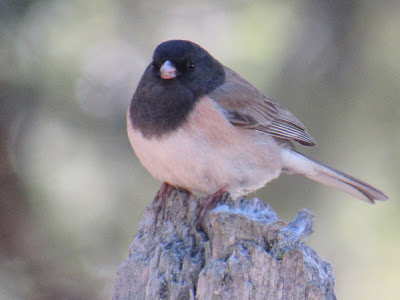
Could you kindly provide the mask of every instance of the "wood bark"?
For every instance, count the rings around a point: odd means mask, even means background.
[[[129,257],[123,262],[118,271],[114,290],[113,299],[190,299],[204,300],[231,299],[235,300],[250,299],[336,299],[334,291],[334,277],[331,265],[319,257],[315,251],[305,245],[306,238],[312,234],[313,216],[308,210],[300,211],[293,221],[287,224],[279,220],[276,214],[269,205],[255,198],[250,200],[244,197],[234,201],[226,196],[205,216],[202,222],[198,224],[198,210],[204,200],[184,191],[174,190],[161,205],[156,198],[145,212],[130,248]]]

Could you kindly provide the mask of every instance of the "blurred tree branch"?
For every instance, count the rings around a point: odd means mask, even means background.
[[[11,278],[15,278],[19,291],[12,297],[36,299],[49,299],[72,298],[97,299],[96,290],[87,288],[86,284],[72,290],[65,282],[54,280],[61,273],[56,266],[58,261],[47,256],[48,241],[46,241],[45,233],[35,218],[25,182],[17,174],[16,169],[22,168],[18,159],[19,144],[25,136],[30,124],[37,97],[37,90],[28,86],[11,82],[0,81],[0,209],[0,265],[4,266]],[[30,290],[17,284],[27,285],[23,280],[27,274],[33,283]],[[16,287],[10,285],[10,290]],[[4,296],[1,290],[0,297]]]

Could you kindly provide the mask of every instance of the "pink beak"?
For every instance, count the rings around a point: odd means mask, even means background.
[[[160,75],[162,79],[171,79],[176,77],[177,76],[177,72],[175,66],[168,60],[166,60],[163,64],[160,69]]]

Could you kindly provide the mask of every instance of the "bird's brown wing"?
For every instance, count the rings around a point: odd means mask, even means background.
[[[236,126],[261,132],[280,138],[289,140],[293,140],[307,146],[315,146],[316,142],[306,131],[305,126],[290,112],[264,95],[237,73],[225,66],[226,79],[225,83],[214,90],[209,95],[215,102],[225,110],[226,116],[231,123]]]

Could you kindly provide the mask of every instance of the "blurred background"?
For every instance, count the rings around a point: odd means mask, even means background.
[[[294,112],[318,143],[318,148],[296,147],[304,153],[380,187],[389,195],[391,201],[373,206],[298,176],[283,175],[255,195],[269,203],[284,221],[289,222],[304,207],[315,213],[315,232],[307,243],[333,265],[336,278],[336,292],[339,299],[399,299],[400,291],[400,186],[400,47],[400,2],[396,0],[381,1],[365,0],[207,1],[178,1],[144,0],[140,1],[24,0],[0,1],[0,299],[110,299],[117,268],[128,255],[128,249],[145,208],[151,201],[160,185],[141,166],[130,147],[126,134],[125,112],[138,82],[157,45],[164,40],[177,38],[193,40],[201,45],[220,61],[240,73],[262,91]]]

